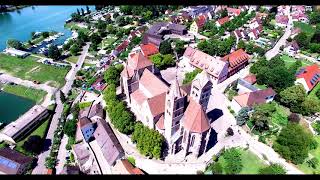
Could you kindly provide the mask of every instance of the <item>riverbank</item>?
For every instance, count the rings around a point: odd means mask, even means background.
[[[21,5],[17,6],[14,6],[3,8],[0,9],[0,13],[6,12],[10,12],[24,8],[31,6],[29,5]]]
[[[17,96],[26,98],[35,102],[38,104],[40,104],[44,99],[44,98],[47,94],[48,93],[44,91],[26,87],[21,85],[17,85],[5,84],[3,87],[3,91],[8,93],[13,94]]]

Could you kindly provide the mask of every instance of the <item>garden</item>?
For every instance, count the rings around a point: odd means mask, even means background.
[[[38,81],[41,83],[51,82],[52,83],[49,83],[55,87],[60,87],[64,85],[65,81],[65,76],[68,72],[70,68],[71,67],[58,67],[44,64],[36,62],[37,58],[29,56],[24,59],[22,59],[4,54],[0,54],[0,71],[10,74],[14,76],[22,79],[34,81]]]

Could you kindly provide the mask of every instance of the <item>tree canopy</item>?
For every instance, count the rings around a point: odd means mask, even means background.
[[[169,67],[173,67],[175,65],[175,61],[172,55],[171,54],[167,54],[163,55],[159,53],[158,54],[152,55],[150,58],[151,60],[159,70],[161,70],[165,69]]]
[[[18,49],[22,49],[22,43],[20,41],[13,39],[9,39],[7,42],[7,46],[10,47],[20,50]]]
[[[70,120],[68,120],[65,122],[64,129],[64,133],[70,137],[75,137],[76,130],[77,128],[77,123],[76,125],[77,121],[74,119]]]
[[[166,41],[162,41],[159,48],[159,52],[162,54],[172,54],[173,50],[172,52],[171,42],[168,40],[164,40]]]
[[[275,174],[286,174],[286,171],[281,165],[277,164],[272,164],[268,166],[260,169],[259,172],[259,174],[264,174],[268,175]]]
[[[37,154],[40,153],[40,152],[42,148],[41,143],[42,145],[43,141],[42,138],[38,135],[34,135],[32,136],[31,136],[24,142],[23,147],[25,150],[33,154]]]
[[[243,166],[241,156],[241,154],[237,148],[232,148],[225,150],[225,152],[223,154],[224,160],[225,158],[226,163],[224,168],[226,173],[229,174],[237,174],[242,171]]]
[[[61,54],[61,52],[56,45],[51,45],[48,50],[48,57],[53,59],[56,60],[60,58]]]
[[[183,84],[186,84],[191,83],[196,76],[198,74],[202,72],[202,70],[198,68],[197,68],[191,72],[186,73],[185,76],[184,81],[183,79]]]

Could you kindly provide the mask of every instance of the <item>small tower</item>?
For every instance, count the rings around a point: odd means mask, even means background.
[[[211,80],[210,82],[209,75],[204,71],[203,71],[199,74],[198,74],[192,82],[190,94],[190,96],[193,100],[202,105],[204,111],[206,112],[206,111],[211,93],[212,85]]]
[[[186,96],[182,94],[177,79],[171,84],[171,85],[166,95],[165,108],[165,117],[164,121],[165,133],[165,137],[167,140],[169,145],[170,153],[174,153],[174,143],[177,139],[177,138],[181,136],[173,136],[179,131],[181,122],[180,121],[183,115],[185,108],[185,102]]]

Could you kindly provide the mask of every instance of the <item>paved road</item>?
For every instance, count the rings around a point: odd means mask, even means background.
[[[25,80],[12,76],[8,74],[1,74],[0,77],[0,81],[11,82],[27,87],[31,88],[36,89],[42,90],[47,92],[47,94],[43,101],[41,105],[45,107],[49,106],[50,104],[51,99],[52,95],[56,92],[57,88],[52,87],[46,84],[36,84],[31,81]]]
[[[65,149],[67,142],[68,144],[68,136],[64,134],[63,139],[62,137],[61,143],[59,148],[59,152],[57,157],[58,161],[58,165],[56,167],[56,174],[61,174],[62,171],[65,163],[66,163],[66,156],[67,152],[66,147]]]
[[[57,105],[55,114],[54,114],[46,137],[46,142],[47,142],[44,146],[44,150],[38,157],[38,163],[36,167],[33,171],[32,174],[46,174],[47,169],[46,168],[44,164],[45,162],[45,158],[48,157],[50,152],[52,140],[53,140],[54,132],[57,128],[58,123],[63,111],[63,104],[60,99],[60,91],[57,91],[55,94],[56,103]],[[81,54],[77,63],[78,67],[74,66],[72,68],[67,75],[65,79],[66,79],[66,84],[63,86],[62,91],[63,93],[67,94],[71,88],[72,84],[75,79],[76,72],[80,69],[84,61],[88,51],[90,44],[91,43],[87,43],[83,48],[83,50]]]
[[[279,53],[280,47],[286,44],[286,41],[289,37],[291,33],[291,29],[293,25],[292,18],[290,14],[290,9],[288,5],[287,7],[287,12],[289,19],[288,25],[287,26],[285,30],[285,33],[283,35],[278,41],[274,47],[265,54],[267,60],[269,60],[275,56]]]

